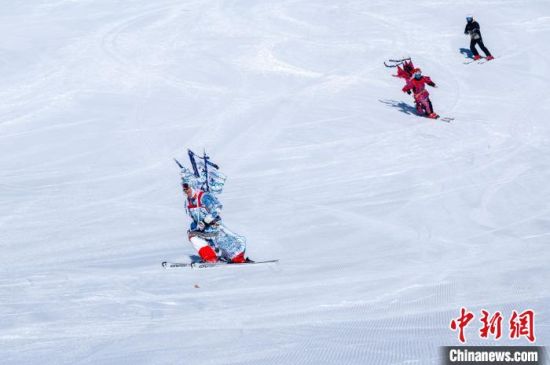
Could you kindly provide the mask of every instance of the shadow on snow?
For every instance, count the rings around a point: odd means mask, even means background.
[[[417,115],[416,108],[413,106],[402,101],[390,100],[379,100],[380,102],[390,106],[399,110],[399,111],[408,115]]]
[[[473,59],[473,54],[470,49],[464,48],[460,48],[459,50],[461,54],[465,56],[465,58]]]

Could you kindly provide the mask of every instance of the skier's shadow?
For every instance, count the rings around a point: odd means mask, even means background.
[[[416,108],[413,106],[402,101],[390,100],[379,100],[380,102],[395,108],[399,110],[399,111],[408,115],[416,115]]]
[[[192,263],[195,263],[202,262],[202,260],[200,256],[196,255],[190,255],[189,258],[190,258]]]
[[[473,54],[470,49],[464,48],[460,48],[460,53],[465,56],[465,58],[473,59]]]

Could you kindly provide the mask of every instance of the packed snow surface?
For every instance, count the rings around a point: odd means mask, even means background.
[[[41,0],[5,2],[0,20],[0,364],[439,364],[439,345],[459,345],[458,334],[448,327],[463,306],[478,316],[466,330],[467,344],[530,344],[525,338],[509,341],[507,320],[513,311],[535,310],[537,345],[550,345],[550,1],[387,1],[237,0],[181,1]],[[222,196],[224,223],[247,238],[252,259],[280,259],[280,264],[193,270],[164,270],[162,260],[185,261],[194,253],[186,237],[187,224],[178,170],[172,159],[186,160],[186,148],[208,152],[229,178]],[[439,87],[429,89],[436,113],[456,119],[450,124],[415,116],[411,97],[401,92],[402,83],[382,61],[408,55]],[[497,59],[483,64],[464,64],[470,38],[462,33],[468,12],[479,21],[485,44]],[[479,339],[480,309],[503,312],[505,336],[499,341]]]

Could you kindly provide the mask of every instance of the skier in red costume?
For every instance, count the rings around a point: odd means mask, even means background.
[[[418,67],[412,71],[412,77],[408,79],[407,84],[403,87],[402,91],[409,94],[413,93],[418,114],[426,116],[429,118],[435,119],[439,117],[433,110],[431,101],[429,97],[429,93],[425,86],[426,84],[432,87],[437,87],[434,83],[429,76],[423,76],[421,71]]]

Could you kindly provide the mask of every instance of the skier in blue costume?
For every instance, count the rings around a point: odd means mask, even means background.
[[[192,219],[188,235],[190,242],[197,251],[202,260],[206,262],[217,262],[219,259],[233,263],[243,263],[247,261],[245,257],[246,245],[244,239],[238,236],[225,227],[222,223],[220,213],[222,206],[216,197],[212,193],[204,191],[198,188],[193,188],[190,183],[183,179],[182,185],[186,198],[186,210],[188,214]]]

